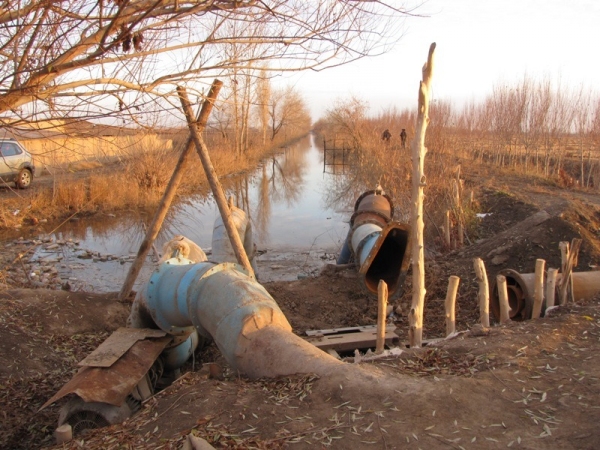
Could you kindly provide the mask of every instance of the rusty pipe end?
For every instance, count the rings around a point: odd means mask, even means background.
[[[371,250],[366,258],[361,263],[359,269],[359,275],[362,279],[365,286],[369,292],[376,294],[379,282],[381,280],[385,281],[388,286],[388,292],[391,297],[397,291],[402,288],[410,262],[410,228],[407,224],[403,224],[395,222],[390,222],[381,231]]]

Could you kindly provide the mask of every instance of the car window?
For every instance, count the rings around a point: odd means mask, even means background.
[[[5,142],[0,145],[0,154],[3,158],[4,157],[12,156],[20,154],[21,152],[20,148],[16,145],[12,143],[9,143]]]

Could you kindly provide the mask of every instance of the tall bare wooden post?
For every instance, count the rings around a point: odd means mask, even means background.
[[[177,89],[195,146],[200,158],[206,175],[225,226],[230,241],[238,263],[244,267],[249,272],[250,276],[255,277],[254,272],[245,250],[237,229],[233,221],[228,203],[218,177],[210,159],[210,156],[201,135],[198,132],[194,121],[193,114],[185,89],[179,86]]]
[[[151,223],[141,244],[136,257],[129,270],[124,283],[118,297],[120,301],[126,299],[130,294],[136,279],[143,265],[145,259],[157,236],[181,181],[184,173],[183,169],[187,161],[188,157],[192,152],[194,148],[194,143],[190,135],[185,146],[180,155],[168,184]],[[203,104],[198,116],[196,124],[198,132],[202,132],[205,127],[213,107],[214,103],[223,84],[220,80],[214,80],[207,97]]]
[[[411,309],[409,315],[409,341],[411,347],[421,347],[423,335],[423,315],[425,295],[424,241],[423,234],[424,227],[423,214],[423,199],[426,182],[424,171],[424,161],[427,150],[425,146],[425,140],[426,130],[429,123],[429,103],[431,92],[431,84],[434,62],[434,55],[436,44],[432,43],[429,49],[428,59],[422,70],[422,80],[420,84],[418,102],[418,112],[415,136],[411,144],[411,156],[413,168],[412,177],[412,195],[411,216],[413,292]]]
[[[546,308],[550,307],[555,306],[555,294],[556,284],[558,269],[554,268],[549,268],[547,274],[547,278],[545,294],[546,302]]]
[[[380,280],[378,286],[378,312],[377,325],[376,348],[375,353],[379,354],[383,352],[385,343],[386,327],[386,317],[388,298],[388,286],[384,280]]]
[[[480,258],[474,258],[474,268],[479,286],[478,296],[480,309],[480,322],[483,327],[490,327],[489,316],[489,286],[488,279],[484,263]]]
[[[449,281],[445,303],[446,325],[446,337],[455,332],[455,313],[456,297],[459,285],[460,279],[458,276],[450,276]]]
[[[534,298],[532,314],[532,319],[540,318],[541,314],[541,310],[544,297],[544,278],[545,260],[541,259],[536,259],[535,272],[534,291],[533,296]]]
[[[445,216],[444,231],[445,242],[447,246],[448,250],[452,248],[451,237],[451,227],[450,214],[450,210],[446,210]]]
[[[499,301],[500,317],[500,323],[504,324],[510,321],[510,308],[509,304],[506,277],[503,275],[497,275],[496,279],[497,281],[497,285]]]

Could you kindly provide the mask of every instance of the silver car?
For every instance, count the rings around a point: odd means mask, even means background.
[[[17,188],[24,189],[28,188],[32,182],[35,171],[34,161],[32,155],[26,151],[20,143],[12,139],[0,139],[0,186],[10,182],[14,182]]]

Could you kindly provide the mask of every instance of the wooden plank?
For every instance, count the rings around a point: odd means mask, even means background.
[[[347,327],[330,329],[316,330],[310,330],[306,331],[306,336],[322,336],[334,334],[354,333],[363,332],[376,332],[377,326],[375,325],[366,325],[368,326],[363,326]],[[386,330],[392,331],[396,328],[394,325],[387,325]]]
[[[97,348],[83,360],[77,364],[81,367],[110,367],[130,349],[137,341],[149,338],[158,338],[166,336],[166,332],[159,330],[151,329],[123,328],[118,329],[110,336]]]
[[[356,327],[350,328],[351,332],[331,333],[332,330],[319,330],[322,334],[315,334],[305,338],[308,342],[325,351],[334,350],[337,352],[352,351],[356,349],[375,348],[377,333],[376,326],[369,326],[367,327]],[[399,340],[398,336],[394,333],[395,325],[386,326],[385,343],[389,347],[395,346]],[[335,331],[347,330],[348,329],[339,329]]]

